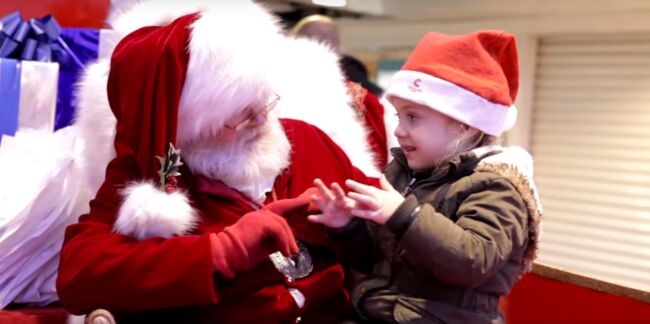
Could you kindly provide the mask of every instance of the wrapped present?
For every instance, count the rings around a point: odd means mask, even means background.
[[[59,62],[60,68],[58,87],[58,94],[56,102],[56,114],[54,131],[67,126],[73,122],[76,109],[75,102],[73,97],[74,87],[83,70],[83,66],[88,63],[94,61],[98,58],[100,34],[100,30],[95,29],[77,28],[64,28],[61,33],[61,37],[82,64],[81,66],[75,61],[69,59]]]
[[[98,58],[100,30],[79,28],[65,29],[61,28],[54,18],[49,15],[39,19],[31,19],[25,22],[19,13],[15,12],[0,19],[0,58],[8,58],[21,60],[22,64],[27,66],[23,67],[23,79],[20,83],[30,85],[30,80],[38,77],[37,73],[45,73],[38,87],[22,87],[20,98],[20,119],[18,128],[24,127],[51,131],[59,129],[71,124],[74,118],[75,109],[72,95],[74,86],[85,64]],[[58,78],[51,79],[51,73],[55,69],[48,66],[46,62],[53,62],[58,63]],[[52,109],[56,113],[51,117],[50,110],[51,104],[44,100],[52,100]],[[55,85],[54,92],[51,91],[50,83]],[[49,123],[49,118],[54,118],[53,122]],[[40,89],[44,84],[47,89]]]
[[[49,132],[53,130],[59,68],[58,64],[53,63],[29,61],[21,61],[0,58],[0,134],[12,136],[16,133],[17,129],[31,129]]]
[[[0,174],[5,185],[0,187],[0,206],[4,207],[0,215],[0,310],[11,303],[48,304],[57,300],[55,282],[59,251],[65,227],[74,221],[85,209],[89,198],[83,190],[83,178],[79,177],[75,157],[79,150],[74,129],[70,127],[54,132],[57,94],[61,94],[61,83],[69,83],[68,92],[72,92],[72,85],[77,79],[60,77],[60,71],[74,67],[79,72],[85,60],[94,60],[93,55],[75,51],[79,46],[68,46],[62,30],[52,17],[23,21],[18,12],[0,19],[0,133],[12,136],[3,137],[0,147]],[[16,170],[27,170],[30,172],[16,172]],[[84,31],[76,34],[88,34]]]
[[[20,65],[16,60],[8,59],[0,59],[0,140],[3,135],[14,135],[18,126],[19,103],[20,93]]]
[[[31,129],[49,132],[53,131],[57,93],[57,81],[59,73],[59,66],[53,63],[30,61],[21,61],[21,87],[19,111],[19,120],[18,127],[21,129]]]
[[[119,34],[112,30],[102,29],[76,28],[62,28],[61,37],[82,64],[85,65],[98,59],[110,57],[113,48],[119,39]],[[84,68],[71,59],[59,62],[60,68],[58,86],[58,91],[56,107],[55,130],[68,126],[73,122],[76,110],[76,98],[74,98],[74,92],[75,86]]]
[[[46,16],[39,19],[31,19],[25,22],[19,12],[15,12],[4,17],[0,18],[0,57],[34,61],[49,62],[54,61],[59,62],[71,60],[80,67],[84,65],[73,51],[71,51],[69,47],[60,36],[62,28],[51,15]]]
[[[0,204],[3,208],[0,214],[0,310],[11,303],[45,305],[58,300],[55,283],[59,254],[66,226],[76,221],[78,216],[88,211],[88,203],[94,194],[88,187],[80,169],[82,162],[78,160],[85,141],[79,140],[78,127],[66,127],[74,118],[75,102],[72,94],[83,65],[93,60],[108,57],[119,38],[119,34],[112,31],[75,28],[64,28],[57,31],[51,19],[31,20],[26,24],[33,26],[50,25],[42,28],[28,28],[28,32],[18,30],[25,24],[18,13],[0,19],[0,50],[6,56],[0,60],[5,76],[0,75],[0,131],[5,128],[12,136],[5,137],[0,146],[0,177],[6,185],[0,187]],[[39,30],[48,30],[50,35],[38,37]],[[29,39],[36,40],[36,46],[27,44]],[[16,172],[16,170],[29,170],[29,172]],[[62,128],[54,133],[53,128]]]

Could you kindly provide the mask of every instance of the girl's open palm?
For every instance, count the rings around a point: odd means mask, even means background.
[[[321,194],[312,196],[312,201],[316,203],[322,212],[322,214],[308,216],[308,220],[318,223],[320,223],[329,227],[338,228],[347,225],[352,218],[351,210],[356,207],[356,202],[346,196],[344,191],[338,183],[332,183],[329,189],[320,179],[315,179],[314,184]]]
[[[351,212],[353,216],[369,220],[382,225],[386,223],[404,200],[404,198],[400,193],[396,191],[383,175],[380,179],[381,189],[359,183],[352,180],[347,180],[346,184],[350,191],[347,197],[357,202],[357,207],[352,208]]]

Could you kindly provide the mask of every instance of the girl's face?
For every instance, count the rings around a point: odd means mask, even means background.
[[[404,152],[408,162],[408,166],[415,171],[420,171],[433,168],[440,159],[450,154],[450,149],[452,141],[457,141],[462,132],[462,124],[429,107],[422,105],[397,97],[393,97],[389,100],[395,107],[399,121],[399,123],[394,133],[400,145]]]

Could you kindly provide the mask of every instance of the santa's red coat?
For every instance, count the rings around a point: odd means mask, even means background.
[[[168,239],[156,238],[138,241],[130,237],[114,233],[112,227],[122,199],[118,193],[126,184],[139,178],[135,160],[130,156],[116,157],[109,165],[105,181],[91,205],[90,213],[82,216],[78,223],[68,227],[62,251],[57,286],[61,301],[66,308],[76,314],[86,313],[98,308],[108,309],[121,319],[142,322],[153,320],[188,322],[239,323],[258,322],[267,323],[293,321],[300,316],[304,322],[333,322],[350,309],[344,287],[344,272],[327,246],[323,228],[297,216],[289,219],[297,238],[307,242],[314,262],[314,270],[308,277],[289,282],[267,261],[248,272],[239,274],[233,281],[213,272],[209,233],[220,231],[254,208],[242,195],[218,182],[190,176],[186,171],[181,180],[187,187],[195,208],[199,210],[202,222],[193,235],[179,236]],[[277,199],[296,197],[311,186],[314,178],[319,177],[327,183],[335,181],[341,183],[348,178],[367,183],[376,181],[367,178],[351,164],[341,149],[316,127],[296,120],[281,120],[292,147],[291,164],[275,182],[274,191]],[[297,287],[306,297],[305,305],[299,309],[289,292],[288,287]]]
[[[375,164],[380,171],[388,164],[388,149],[386,128],[385,121],[385,109],[377,97],[372,92],[367,92],[364,97],[363,103],[366,109],[364,116],[365,123],[370,130],[367,135],[367,139],[370,146],[376,156],[376,162]]]

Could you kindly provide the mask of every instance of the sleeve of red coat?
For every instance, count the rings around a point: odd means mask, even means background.
[[[135,162],[127,157],[113,159],[107,170],[107,176],[96,197],[90,204],[90,212],[80,218],[79,223],[69,226],[66,231],[60,261],[57,289],[61,301],[68,310],[76,314],[86,313],[98,307],[120,312],[159,308],[180,307],[215,303],[217,298],[214,288],[210,249],[209,234],[169,238],[171,239],[153,238],[139,242],[129,237],[112,232],[112,225],[121,200],[118,191],[133,175],[127,170],[132,170]]]

